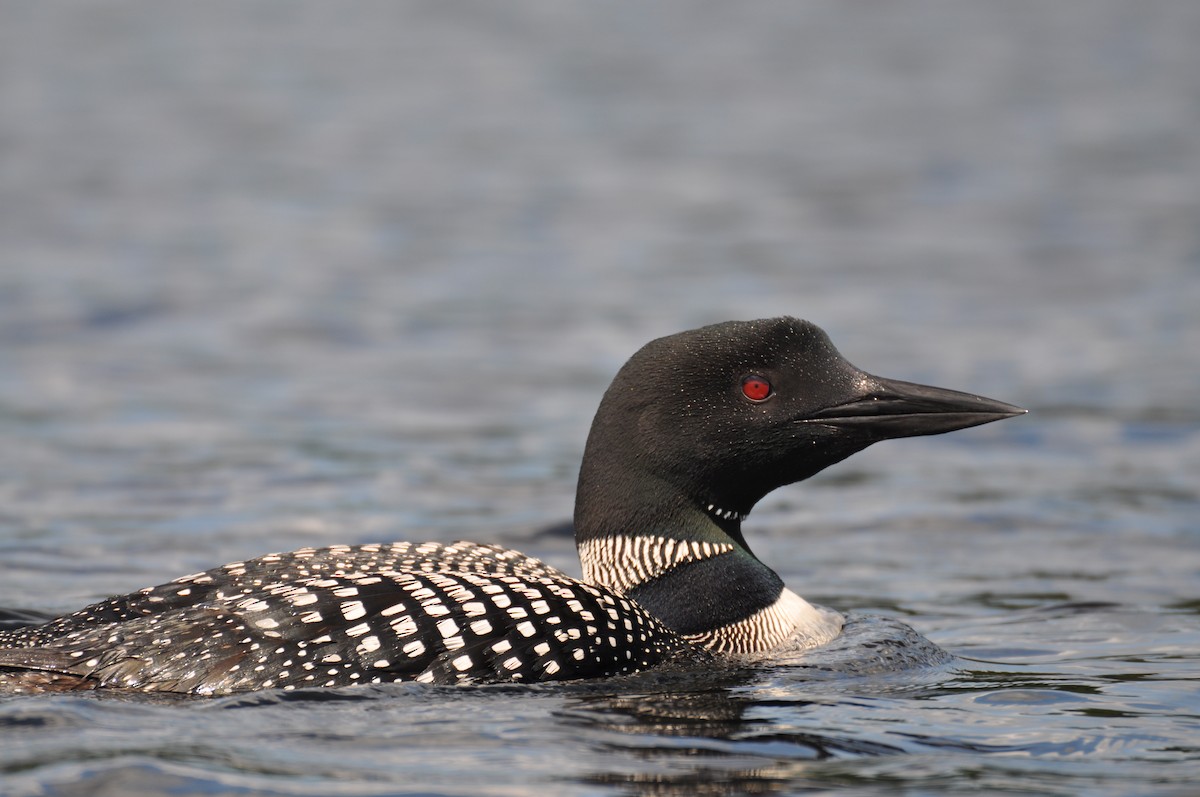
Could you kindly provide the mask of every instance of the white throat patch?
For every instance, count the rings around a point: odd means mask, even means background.
[[[713,504],[708,504],[705,509],[711,514],[718,518],[728,520],[736,519],[740,521],[745,521],[748,515],[740,513],[735,511],[723,509]]]

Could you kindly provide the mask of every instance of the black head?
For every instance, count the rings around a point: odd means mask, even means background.
[[[580,483],[577,524],[586,535],[586,517],[595,502],[645,501],[668,492],[693,505],[712,505],[742,515],[771,490],[806,478],[879,440],[952,431],[1024,413],[1019,407],[969,394],[880,378],[860,370],[843,358],[818,326],[792,317],[742,322],[726,322],[661,338],[646,345],[621,369],[603,398],[589,437]]]

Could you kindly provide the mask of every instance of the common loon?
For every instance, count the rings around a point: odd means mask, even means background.
[[[822,645],[838,637],[844,620],[839,613],[812,605],[784,586],[781,578],[750,551],[740,526],[756,502],[780,486],[803,480],[879,440],[952,431],[1022,414],[1019,407],[970,394],[877,377],[851,366],[814,324],[788,317],[716,324],[651,341],[623,366],[602,399],[588,438],[579,478],[574,523],[584,578],[578,580],[534,558],[491,544],[390,543],[303,549],[236,562],[101,602],[47,623],[0,632],[0,689],[9,692],[116,688],[211,695],[251,690],[410,681],[444,684],[599,678],[681,663],[768,660]]]

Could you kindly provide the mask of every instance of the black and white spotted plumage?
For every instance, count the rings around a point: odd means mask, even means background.
[[[5,646],[30,647],[54,639],[79,628],[124,621],[151,614],[164,614],[175,609],[246,593],[269,584],[282,584],[324,575],[389,571],[440,572],[460,572],[502,576],[541,576],[566,577],[563,573],[538,560],[496,545],[416,543],[399,542],[389,544],[337,545],[324,548],[303,548],[291,552],[270,554],[245,562],[235,562],[203,572],[181,577],[169,583],[108,599],[42,625],[0,632],[0,650]]]
[[[0,667],[33,668],[42,678],[51,674],[65,683],[74,678],[96,687],[215,694],[274,687],[289,688],[411,681],[442,684],[581,679],[630,673],[670,661],[704,661],[706,654],[683,640],[631,601],[575,579],[543,563],[497,546],[398,543],[302,550],[238,562],[98,604],[42,626],[0,633]],[[17,679],[0,669],[0,683]]]
[[[1019,414],[1017,407],[968,394],[875,377],[846,362],[817,326],[793,318],[717,324],[650,342],[630,359],[605,393],[588,438],[576,496],[575,535],[584,571],[583,582],[513,550],[469,543],[401,543],[305,549],[237,562],[99,603],[40,625],[0,632],[0,691],[49,691],[108,687],[201,694],[406,681],[446,684],[598,678],[669,665],[788,657],[830,642],[842,631],[842,615],[807,603],[749,550],[740,526],[756,502],[775,488],[799,481],[881,439],[951,431]]]

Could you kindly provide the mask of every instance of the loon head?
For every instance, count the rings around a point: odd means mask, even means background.
[[[588,439],[577,498],[576,524],[578,539],[634,533],[672,533],[672,526],[696,521],[696,511],[704,514],[743,547],[739,521],[771,490],[805,479],[882,439],[942,433],[999,420],[1026,412],[1017,406],[967,393],[874,376],[846,361],[821,329],[808,321],[785,317],[721,323],[653,340],[636,353],[618,373],[601,402]]]
[[[620,370],[602,400],[588,438],[576,498],[575,531],[585,581],[628,596],[689,641],[724,654],[764,656],[787,647],[804,648],[825,643],[841,632],[842,615],[811,605],[786,588],[779,576],[752,554],[741,533],[741,521],[761,498],[774,489],[806,478],[882,439],[948,432],[1024,413],[1019,407],[969,394],[874,376],[848,363],[816,325],[792,317],[718,324],[658,339],[641,348]]]

